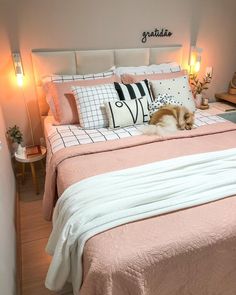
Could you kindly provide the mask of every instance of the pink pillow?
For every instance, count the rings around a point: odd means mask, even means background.
[[[74,124],[79,124],[79,117],[77,108],[74,96],[71,89],[72,86],[93,86],[101,84],[107,84],[115,82],[119,82],[121,81],[119,77],[115,75],[112,76],[107,78],[96,79],[92,80],[80,80],[61,83],[57,83],[49,82],[47,86],[48,92],[47,96],[49,97],[48,102],[50,102],[50,108],[56,121],[55,125]],[[54,104],[54,109],[52,103],[52,99]],[[50,97],[52,98],[50,101]]]
[[[163,73],[147,74],[137,75],[127,74],[123,74],[121,77],[122,83],[127,84],[136,83],[146,79],[151,80],[161,80],[175,78],[180,77],[187,74],[187,71],[185,70],[180,70],[182,71],[167,73]]]

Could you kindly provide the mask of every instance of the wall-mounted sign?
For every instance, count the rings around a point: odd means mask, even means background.
[[[147,38],[152,37],[170,37],[174,34],[168,30],[169,29],[156,29],[155,30],[150,32],[148,31],[144,31],[142,34],[142,39],[141,39],[144,44],[147,40]]]

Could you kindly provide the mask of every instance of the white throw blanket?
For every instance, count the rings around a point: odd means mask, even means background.
[[[53,229],[47,247],[47,252],[53,256],[46,280],[46,287],[56,291],[62,289],[67,280],[72,280],[74,294],[78,294],[82,281],[82,257],[84,245],[89,238],[108,229],[130,222],[213,201],[236,194],[236,148],[222,151],[206,153],[176,158],[95,176],[81,181],[69,187],[58,200],[53,217]]]

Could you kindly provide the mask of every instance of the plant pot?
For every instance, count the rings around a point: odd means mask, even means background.
[[[20,156],[24,155],[25,149],[21,146],[23,145],[19,144],[17,145],[16,154]]]
[[[13,142],[10,140],[9,141],[9,146],[12,154],[16,153],[17,152],[18,144],[19,143]]]
[[[208,98],[202,98],[202,105],[207,106],[208,106],[209,100]]]
[[[195,104],[198,109],[201,105],[202,103],[202,94],[196,94],[195,99]]]

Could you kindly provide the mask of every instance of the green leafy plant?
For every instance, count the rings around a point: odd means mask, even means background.
[[[9,128],[7,131],[7,135],[10,139],[11,141],[16,143],[21,144],[23,140],[23,136],[22,132],[21,132],[19,127],[17,125],[13,125],[15,126]]]
[[[192,74],[190,77],[190,83],[192,87],[193,93],[194,95],[199,94],[201,94],[203,91],[208,89],[208,85],[211,83],[212,77],[210,73],[208,73],[200,80],[197,75],[198,74]]]

